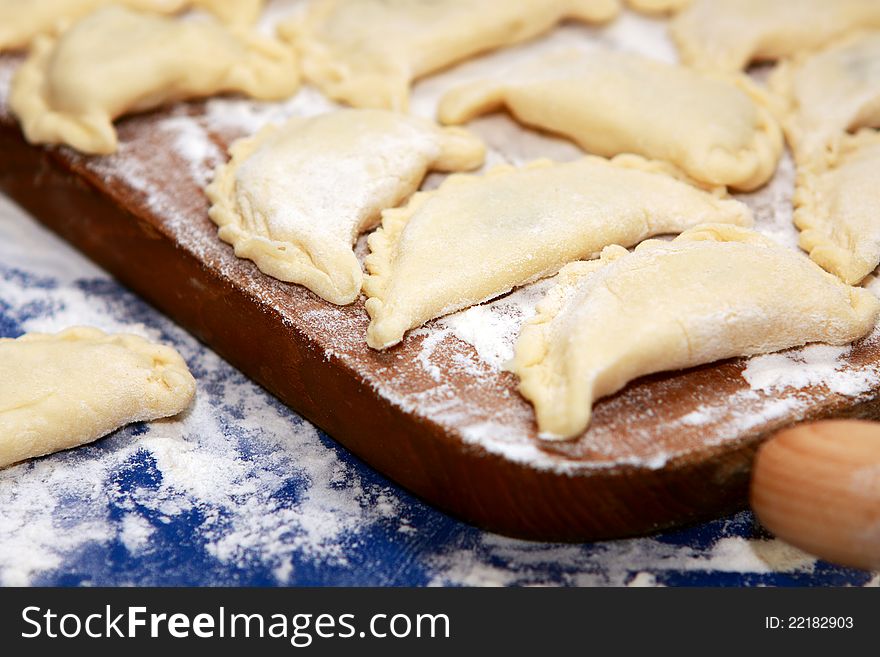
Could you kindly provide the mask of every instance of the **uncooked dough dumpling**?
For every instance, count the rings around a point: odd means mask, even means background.
[[[783,101],[783,124],[789,141],[799,161],[824,156],[826,150],[835,148],[835,141],[848,132],[867,127],[880,127],[880,30],[855,34],[818,53],[797,57],[778,66],[769,80],[770,88]]]
[[[438,110],[441,123],[461,124],[481,114],[506,107],[521,122],[570,137],[587,151],[608,157],[627,152],[671,162],[695,180],[705,184],[730,186],[747,191],[763,185],[773,175],[783,149],[782,133],[770,109],[765,106],[765,95],[744,76],[709,77],[680,66],[666,64],[635,54],[603,50],[592,51],[562,50],[540,57],[490,79],[470,83],[451,90],[442,99]]]
[[[195,382],[182,358],[171,348],[154,344],[134,335],[109,335],[95,328],[76,327],[53,335],[33,333],[14,339],[0,339],[0,467],[94,441],[127,424],[177,415],[189,406],[195,393]]]
[[[458,171],[476,168],[482,164],[486,149],[479,139],[460,128],[441,128],[430,121],[384,110],[348,109],[309,118],[292,118],[283,126],[269,126],[253,137],[236,142],[231,149],[232,161],[220,167],[206,194],[213,203],[209,216],[218,224],[220,238],[233,245],[237,256],[253,260],[263,272],[284,281],[302,284],[333,304],[348,304],[356,300],[362,287],[362,270],[352,248],[359,234],[377,223],[383,209],[396,207],[416,190],[429,170]]]
[[[122,5],[135,9],[166,14],[173,14],[190,7],[207,9],[226,22],[246,24],[256,20],[264,0],[0,0],[0,51],[25,48],[38,36],[53,34],[98,8],[111,4]]]
[[[204,9],[212,13],[224,22],[235,25],[247,25],[255,23],[260,16],[265,0],[188,0],[187,4],[193,8]]]
[[[633,9],[640,12],[651,15],[658,15],[678,12],[691,3],[691,0],[626,0],[626,3]]]
[[[616,0],[314,0],[304,19],[298,19],[281,26],[281,32],[297,46],[302,58],[304,76],[330,97],[354,106],[407,110],[410,84],[416,79],[478,54],[533,38],[548,31],[565,18],[591,22],[604,22],[615,16],[620,8]]]
[[[674,18],[670,27],[670,34],[678,47],[681,59],[687,65],[704,70],[725,71],[743,70],[753,61],[771,61],[820,47],[857,29],[880,27],[880,3],[876,0],[694,0],[692,4]]]
[[[699,223],[716,222],[750,225],[753,217],[745,204],[723,197],[721,189],[712,193],[695,188],[673,176],[671,166],[630,155],[608,160],[593,156],[560,165],[545,160],[520,169],[503,165],[482,176],[458,174],[447,179],[437,190],[416,194],[405,207],[384,212],[381,228],[371,235],[364,291],[368,297],[366,308],[371,318],[366,341],[374,349],[385,349],[401,341],[406,331],[435,318],[504,294],[514,288],[555,273],[564,263],[595,256],[608,244],[633,245],[652,235],[678,233]]]
[[[670,242],[652,240],[642,243],[631,253],[617,245],[604,250],[600,261],[574,263],[560,272],[557,284],[538,307],[537,315],[522,328],[511,369],[520,377],[520,391],[534,406],[541,436],[546,439],[573,439],[589,426],[594,401],[617,392],[635,378],[662,371],[683,369],[728,358],[771,352],[815,342],[846,345],[873,330],[880,312],[880,301],[867,290],[851,287],[827,273],[797,251],[782,247],[752,231],[729,225],[696,227]]]
[[[800,246],[809,253],[813,260],[848,283],[857,284],[875,269],[880,262],[880,133],[865,129],[856,135],[840,139],[834,152],[824,157],[817,157],[799,165],[794,200],[794,222],[801,231]]]
[[[88,154],[109,154],[117,149],[117,136],[112,121],[123,114],[151,109],[169,102],[235,91],[260,99],[282,99],[291,95],[300,83],[294,52],[279,42],[256,35],[241,27],[228,27],[209,16],[188,20],[137,12],[122,7],[108,6],[79,21],[59,38],[38,37],[30,55],[11,81],[10,107],[20,120],[26,137],[32,143],[64,143]]]

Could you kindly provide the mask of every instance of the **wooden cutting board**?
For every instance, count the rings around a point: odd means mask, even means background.
[[[480,526],[511,535],[546,540],[588,540],[641,534],[723,513],[744,506],[751,462],[758,444],[773,431],[805,419],[846,416],[880,419],[880,340],[876,332],[847,351],[811,347],[757,360],[734,360],[640,380],[596,405],[591,428],[575,442],[548,444],[538,441],[531,407],[517,394],[515,377],[499,367],[522,322],[542,293],[541,283],[412,333],[400,346],[379,354],[363,342],[368,320],[361,300],[347,308],[330,305],[301,287],[276,281],[234,256],[231,248],[217,239],[202,187],[230,141],[246,132],[247,122],[298,111],[296,106],[255,105],[232,99],[190,104],[121,121],[119,154],[100,158],[82,157],[65,148],[40,148],[26,144],[4,101],[15,57],[0,58],[0,189],[49,226],[252,378],[379,471],[436,506]],[[748,197],[764,232],[791,241],[795,233],[780,212],[791,193],[791,166],[766,190]],[[506,157],[504,143],[516,139],[523,158],[551,143],[521,130],[507,119],[494,117],[473,126],[489,141],[497,160]],[[556,143],[553,147],[566,158],[577,154],[572,146]]]

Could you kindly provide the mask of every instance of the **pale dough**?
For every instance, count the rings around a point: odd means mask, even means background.
[[[528,40],[549,30],[563,19],[570,18],[590,22],[607,21],[618,13],[618,0],[315,0],[305,18],[282,25],[281,32],[295,43],[301,54],[304,76],[330,97],[354,106],[404,110],[408,107],[409,87],[414,80],[455,63],[486,51]]]
[[[171,348],[154,344],[134,335],[109,335],[95,328],[76,327],[54,335],[33,333],[16,339],[0,339],[0,467],[38,456],[92,442],[127,424],[177,415],[189,406],[195,393],[195,382],[182,358]]]
[[[168,14],[176,13],[188,7],[197,7],[207,9],[225,21],[232,23],[250,23],[255,21],[261,9],[263,0],[0,0],[0,51],[25,48],[38,36],[53,34],[98,8],[111,4],[123,5],[136,9]]]
[[[683,9],[690,4],[691,0],[626,0],[626,3],[634,10],[651,15],[665,14],[677,12]]]
[[[711,70],[732,71],[744,69],[750,62],[774,60],[820,47],[835,39],[859,28],[880,27],[880,2],[876,0],[696,0],[672,20],[670,34],[678,47],[682,61],[689,66]]]
[[[366,339],[370,347],[381,350],[400,342],[406,331],[431,319],[499,296],[518,286],[556,272],[562,265],[577,259],[595,257],[607,245],[617,243],[632,245],[652,235],[676,233],[697,224],[712,221],[751,225],[752,215],[744,204],[722,197],[721,190],[711,193],[696,188],[668,174],[671,166],[630,155],[608,160],[591,156],[564,165],[544,161],[519,169],[503,165],[484,176],[452,175],[435,191],[416,194],[406,207],[383,212],[382,227],[369,237],[371,252],[365,263],[370,274],[365,280],[366,308],[372,318]]]
[[[818,341],[838,345],[852,342],[872,330],[880,313],[880,301],[865,289],[850,287],[818,267],[799,252],[777,245],[756,233],[735,226],[699,226],[670,242],[646,241],[630,253],[619,245],[607,248],[599,261],[575,263],[560,272],[558,281],[521,332],[511,369],[519,376],[521,393],[534,405],[541,436],[546,439],[572,439],[588,428],[594,401],[622,389],[628,382],[651,373],[682,369],[727,358],[771,352]]]
[[[333,304],[349,304],[360,295],[363,271],[351,247],[359,234],[377,223],[382,210],[398,206],[418,188],[428,170],[457,171],[480,167],[486,151],[482,141],[459,128],[442,128],[427,120],[383,110],[352,109],[333,112],[313,118],[294,118],[281,127],[269,126],[255,136],[233,144],[230,163],[221,167],[206,193],[214,204],[209,214],[220,227],[219,237],[234,246],[236,255],[253,260],[262,271],[280,280],[302,284]]]
[[[794,222],[801,231],[800,244],[813,260],[848,283],[856,284],[875,269],[880,261],[880,134],[872,130],[864,130],[856,135],[842,138],[835,152],[799,165],[794,200],[795,207]]]
[[[187,4],[194,8],[200,8],[209,11],[228,24],[249,25],[257,21],[261,13],[265,0],[188,0]]]
[[[30,55],[11,81],[10,107],[21,121],[26,138],[33,143],[65,143],[85,153],[106,154],[117,150],[117,137],[112,120],[126,113],[151,109],[169,102],[227,92],[240,92],[259,99],[284,99],[296,90],[299,81],[295,55],[289,47],[237,27],[227,27],[210,17],[186,20],[143,13],[112,5],[92,13],[58,38],[38,37]]]
[[[568,136],[587,151],[605,156],[628,152],[673,163],[696,181],[712,185],[725,185],[748,191],[760,186],[773,175],[783,148],[782,133],[762,93],[743,75],[719,77],[703,75],[686,68],[662,63],[639,55],[605,50],[590,51],[562,50],[538,58],[492,79],[476,81],[451,90],[440,100],[439,119],[444,123],[463,123],[479,115],[505,107],[521,122]]]
[[[880,127],[880,30],[853,35],[820,52],[784,62],[777,67],[769,81],[770,88],[782,101],[783,123],[788,139],[799,161],[822,156],[824,151],[834,148],[837,140],[848,131],[852,131],[865,127]]]

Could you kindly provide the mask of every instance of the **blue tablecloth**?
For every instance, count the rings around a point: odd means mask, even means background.
[[[440,513],[383,478],[243,376],[169,320],[141,301],[0,195],[0,336],[13,337],[29,331],[54,332],[78,323],[134,333],[175,346],[186,359],[199,384],[196,405],[180,419],[129,426],[96,443],[0,471],[0,583],[44,585],[805,585],[878,585],[878,576],[819,562],[764,533],[748,512],[651,538],[579,545],[529,543],[486,533]]]

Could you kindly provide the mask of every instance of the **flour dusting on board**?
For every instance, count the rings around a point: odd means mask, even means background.
[[[174,152],[186,163],[193,180],[203,186],[207,185],[213,177],[213,169],[226,158],[221,150],[210,138],[203,127],[189,116],[178,116],[166,119],[160,125],[161,131],[170,133],[173,137]]]
[[[790,353],[768,354],[752,358],[743,372],[743,376],[754,390],[770,391],[785,388],[804,388],[817,385],[827,385],[832,392],[848,396],[855,396],[871,389],[877,372],[870,370],[866,371],[849,369],[841,359],[851,351],[851,347],[838,347],[817,344]]]
[[[481,360],[493,369],[500,370],[513,358],[515,343],[523,323],[534,316],[538,304],[552,284],[552,280],[548,279],[519,289],[492,303],[482,304],[453,314],[439,320],[438,325],[448,330],[459,339],[473,346]]]

